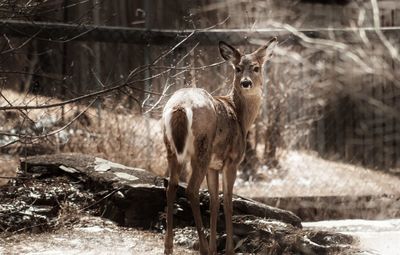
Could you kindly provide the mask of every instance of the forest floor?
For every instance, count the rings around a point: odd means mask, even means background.
[[[34,234],[26,233],[15,235],[0,239],[0,254],[24,254],[37,255],[84,254],[88,255],[95,254],[147,254],[151,255],[159,254],[163,254],[163,234],[151,231],[120,227],[109,221],[95,217],[88,216],[81,218],[79,222],[64,227],[52,232],[47,232],[39,234]],[[345,254],[382,255],[393,255],[398,254],[400,241],[400,220],[395,220],[368,221],[358,220],[343,220],[335,221],[307,222],[303,223],[304,228],[331,230],[355,236],[359,241],[357,249]],[[189,229],[175,229],[175,243],[174,254],[198,254],[190,246],[188,234],[196,236],[194,228]]]
[[[36,254],[40,255],[55,254],[144,254],[163,254],[163,239],[164,235],[162,229],[150,231],[119,226],[107,219],[92,216],[81,210],[82,205],[77,208],[65,201],[58,215],[55,227],[43,232],[38,228],[32,228],[32,232],[28,233],[22,229],[6,231],[0,235],[0,254]],[[344,220],[327,220],[316,222],[303,222],[303,231],[327,231],[333,233],[340,233],[355,237],[356,242],[351,244],[351,249],[344,250],[341,254],[396,254],[400,240],[400,219],[380,220],[368,220],[346,219]],[[193,227],[175,228],[175,254],[195,254],[193,247],[196,246],[197,234]],[[44,171],[42,178],[36,176],[38,183],[42,183],[51,187],[51,179],[66,180],[62,177],[50,177],[49,173],[55,174],[55,168],[50,167],[46,171],[40,168],[29,168],[37,175],[40,171]],[[96,199],[84,191],[76,193],[77,197],[67,195],[73,201],[82,201],[91,205],[96,204],[90,199]],[[80,162],[75,168],[64,167],[68,173],[74,169],[79,169]],[[40,192],[40,184],[31,191]],[[54,192],[65,194],[56,188]],[[76,182],[66,181],[68,185]],[[86,164],[90,161],[85,160],[81,162]],[[28,196],[37,196],[28,192]],[[58,186],[66,188],[64,184]],[[48,177],[50,182],[44,180]],[[29,210],[24,213],[29,215]],[[45,164],[53,161],[48,160]]]
[[[163,234],[152,231],[142,230],[131,228],[120,227],[111,221],[96,217],[90,216],[86,216],[79,219],[79,221],[71,225],[67,225],[52,232],[46,232],[38,234],[25,233],[6,237],[0,239],[0,254],[26,254],[49,255],[68,254],[72,255],[77,254],[95,255],[116,254],[163,254]],[[182,245],[175,245],[174,254],[198,254],[192,249],[186,247]],[[180,234],[177,234],[178,239]]]

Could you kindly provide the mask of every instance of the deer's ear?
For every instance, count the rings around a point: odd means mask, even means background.
[[[228,61],[235,65],[239,63],[240,61],[241,55],[239,51],[233,47],[226,43],[222,41],[219,42],[219,47],[220,53],[222,57],[223,58]]]
[[[262,63],[263,62],[271,58],[273,51],[274,48],[277,44],[277,39],[278,38],[274,37],[270,40],[264,45],[257,49],[254,53],[255,54],[257,58],[262,59]]]

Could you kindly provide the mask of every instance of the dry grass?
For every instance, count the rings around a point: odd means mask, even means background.
[[[161,130],[159,120],[131,115],[114,114],[104,111],[102,114],[102,119],[99,124],[93,124],[89,127],[78,124],[76,134],[71,136],[70,140],[63,146],[62,151],[69,152],[78,152],[91,154],[130,166],[140,167],[161,175],[165,172],[166,162]],[[97,122],[95,117],[93,123]]]
[[[16,170],[18,166],[19,162],[18,158],[8,155],[0,154],[0,177],[15,177],[16,175]],[[6,178],[0,178],[0,186],[5,184],[11,179]]]
[[[127,112],[117,114],[104,109],[99,112],[96,108],[90,108],[77,120],[70,126],[53,136],[32,143],[12,145],[12,147],[3,149],[16,155],[12,160],[18,160],[18,156],[34,154],[65,152],[74,152],[94,155],[127,165],[144,168],[159,175],[164,175],[166,163],[161,128],[158,120],[148,117],[141,117]],[[26,132],[31,135],[41,135],[62,127],[85,108],[85,105],[72,104],[65,107],[63,117],[61,108],[31,110],[23,114],[17,111],[10,113],[2,112],[3,124],[1,132]],[[40,96],[22,95],[9,90],[1,91],[13,105],[22,105],[27,104],[31,105],[60,102],[57,100]],[[8,168],[4,159],[3,168]],[[4,135],[1,139],[11,139]],[[1,105],[5,104],[0,100]]]

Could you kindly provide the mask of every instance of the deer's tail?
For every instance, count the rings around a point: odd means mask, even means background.
[[[185,108],[181,106],[176,106],[164,112],[163,117],[164,121],[165,133],[169,142],[174,150],[177,156],[178,161],[181,162],[185,161],[188,155],[189,144],[189,137],[191,136],[192,114],[192,110],[189,108]]]

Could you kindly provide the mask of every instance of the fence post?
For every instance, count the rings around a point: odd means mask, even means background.
[[[151,115],[148,113],[144,115],[145,119],[145,125],[148,133],[146,139],[147,143],[146,150],[146,168],[149,169],[151,168],[151,164],[152,146],[152,142],[150,138],[150,128],[151,128],[149,119]],[[144,7],[145,13],[145,26],[146,30],[151,28],[150,19],[151,1],[149,0],[143,0]],[[149,45],[145,45],[144,48],[144,59],[145,65],[149,65],[150,63],[150,50]],[[151,81],[146,79],[145,82],[145,90],[149,91],[153,90],[152,89]],[[149,78],[151,74],[149,69],[148,67],[145,71],[145,78]],[[148,102],[152,102],[149,94],[148,97]],[[144,103],[146,100],[146,94],[145,96]]]
[[[98,79],[102,80],[101,69],[101,50],[99,42],[95,42],[94,45],[94,50],[96,58],[95,59],[95,70],[97,74]],[[99,25],[100,25],[100,9],[97,0],[94,1],[95,5],[93,9],[93,16],[94,24]],[[97,113],[98,125],[101,126],[101,103],[102,102],[98,101],[96,103]],[[102,88],[102,86],[98,80],[97,82],[97,87],[100,91]]]

